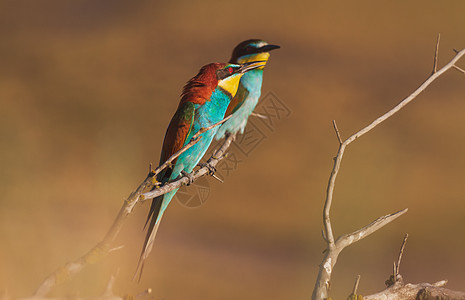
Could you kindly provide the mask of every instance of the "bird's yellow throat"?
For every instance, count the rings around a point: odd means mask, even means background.
[[[233,97],[235,96],[239,85],[240,80],[243,74],[242,73],[238,73],[219,81],[218,86],[219,86],[224,90],[228,92]]]

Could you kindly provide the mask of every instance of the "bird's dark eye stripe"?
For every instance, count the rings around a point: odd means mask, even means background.
[[[217,73],[217,79],[221,80],[233,74],[237,71],[238,68],[233,67],[229,66],[229,67],[222,69],[217,70],[216,75]]]

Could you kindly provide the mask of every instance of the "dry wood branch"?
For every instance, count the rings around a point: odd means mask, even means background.
[[[166,162],[149,173],[146,178],[139,186],[136,190],[132,192],[124,202],[112,225],[103,239],[96,245],[80,258],[61,267],[47,277],[41,284],[34,294],[33,298],[44,298],[51,290],[55,286],[66,281],[72,276],[81,271],[86,265],[95,263],[112,251],[119,248],[109,248],[121,230],[127,218],[132,211],[135,205],[143,199],[151,198],[147,196],[142,196],[143,192],[151,188],[157,184],[156,179],[156,175],[164,169],[169,166],[172,161],[199,141],[201,134],[227,121],[231,116],[228,117],[219,122],[200,130],[191,140],[188,144],[169,158]],[[234,139],[236,135],[229,135],[226,139],[218,151],[207,161],[207,165],[194,172],[193,178],[196,179],[209,173],[209,166],[213,167],[221,160]],[[189,179],[185,176],[173,182],[165,185],[155,190],[156,196],[166,193],[180,186],[187,183]]]
[[[342,144],[343,142],[339,131],[335,120],[332,121],[335,132],[339,142],[339,144]]]
[[[359,274],[356,278],[356,279],[353,290],[352,294],[355,294],[353,295],[357,294],[357,292],[361,276]]]
[[[372,295],[364,296],[363,300],[418,300],[438,299],[459,300],[465,300],[465,293],[448,289],[443,286],[448,282],[445,280],[431,284],[427,283],[411,284],[403,284],[399,282],[395,284],[383,291]]]
[[[414,99],[439,77],[451,68],[459,68],[455,65],[459,59],[465,55],[465,49],[458,51],[451,61],[439,70],[437,70],[437,56],[439,44],[439,36],[438,38],[434,61],[433,72],[415,91],[390,110],[348,138],[343,142],[341,142],[340,135],[335,122],[333,123],[339,142],[339,147],[330,176],[327,188],[327,193],[323,213],[324,232],[323,236],[327,244],[327,246],[324,258],[320,265],[319,272],[312,296],[312,300],[328,298],[328,293],[332,271],[341,250],[340,246],[347,246],[362,238],[357,238],[356,233],[361,233],[357,231],[352,234],[342,236],[335,242],[330,219],[330,210],[333,198],[335,183],[341,164],[345,149],[349,144],[370,131],[378,125],[392,116]],[[392,218],[387,222],[381,222],[376,226],[372,226],[371,233],[377,230],[396,218]],[[399,216],[407,211],[404,210],[390,216]],[[364,232],[362,227],[360,231]],[[384,218],[390,217],[386,215]]]
[[[263,119],[268,119],[268,117],[259,113],[252,112],[251,115],[252,116],[257,117]]]
[[[399,280],[400,272],[400,265],[402,257],[406,244],[408,237],[408,233],[406,233],[403,240],[399,253],[398,258],[397,265],[394,261],[394,269],[393,278],[394,282],[397,282]]]
[[[341,236],[337,239],[335,243],[336,249],[339,253],[346,247],[364,238],[378,230],[402,215],[408,211],[408,209],[404,209],[392,214],[381,217],[377,219],[368,225],[350,234],[346,234]]]
[[[453,67],[460,72],[464,74],[465,74],[465,70],[463,70],[463,69],[459,67],[454,65]]]

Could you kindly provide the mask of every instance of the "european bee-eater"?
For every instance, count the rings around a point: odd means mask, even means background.
[[[187,82],[182,92],[181,99],[176,112],[172,118],[166,132],[161,152],[160,165],[189,142],[194,135],[201,129],[219,122],[224,118],[227,107],[237,91],[240,79],[248,71],[264,66],[266,62],[255,62],[240,64],[213,63],[202,67],[198,74]],[[157,175],[157,180],[163,184],[171,180],[178,178],[183,171],[189,173],[193,170],[207,150],[219,127],[214,128],[201,134],[199,142],[184,152],[172,162],[171,166],[165,169]],[[171,200],[177,191],[177,189],[153,199],[147,220],[148,229],[137,270],[142,274],[144,262],[151,251],[153,244],[162,216]]]
[[[235,133],[239,131],[242,135],[246,126],[248,118],[255,108],[258,102],[261,92],[264,66],[246,73],[241,79],[238,90],[235,96],[228,106],[225,117],[233,114],[231,118],[227,121],[219,128],[215,138],[218,140],[224,137],[226,132]],[[232,53],[232,56],[229,62],[235,64],[241,64],[259,61],[267,61],[270,55],[269,51],[280,48],[280,46],[268,44],[267,42],[257,39],[251,39],[242,42],[235,47]]]

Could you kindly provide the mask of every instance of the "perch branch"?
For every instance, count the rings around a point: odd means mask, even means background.
[[[228,120],[232,117],[232,113],[231,115],[216,123],[204,128],[201,128],[191,139],[189,143],[184,146],[170,157],[161,165],[150,173],[154,173],[150,176],[154,178],[157,175],[164,169],[171,165],[171,163],[183,153],[186,151],[198,142],[201,138],[201,134],[202,134],[222,124]]]
[[[151,188],[157,184],[156,179],[156,175],[164,169],[169,166],[172,161],[199,141],[202,133],[212,129],[228,120],[231,115],[221,121],[210,126],[200,129],[198,133],[194,135],[189,143],[180,150],[174,154],[164,163],[148,174],[146,178],[139,186],[136,190],[132,192],[124,202],[112,225],[102,240],[85,254],[81,257],[74,261],[66,264],[58,269],[47,277],[41,284],[34,294],[34,298],[44,298],[51,290],[55,286],[66,281],[72,276],[81,271],[86,265],[95,263],[110,252],[119,248],[109,248],[121,230],[123,225],[137,203],[144,199],[149,199],[149,197],[141,196],[144,191]],[[234,139],[236,135],[229,135],[226,139],[218,151],[209,159],[207,163],[214,167],[222,158]],[[168,192],[178,187],[183,183],[187,183],[188,180],[185,176],[180,179],[156,189],[157,196]],[[206,166],[194,172],[194,180],[208,173],[209,168]]]
[[[341,250],[339,247],[342,245],[345,247],[377,230],[396,218],[406,212],[406,209],[394,214],[383,217],[367,226],[372,226],[370,231],[359,238],[356,234],[361,232],[357,231],[352,234],[341,236],[335,243],[330,218],[330,210],[333,198],[335,183],[341,164],[345,149],[349,144],[370,131],[378,125],[392,116],[414,99],[439,77],[451,68],[459,68],[455,65],[459,59],[465,55],[465,49],[457,52],[450,62],[440,69],[433,73],[411,94],[390,110],[351,136],[341,143],[339,131],[333,122],[340,145],[338,150],[330,176],[327,188],[327,193],[323,212],[324,234],[327,247],[323,261],[320,265],[319,272],[312,296],[312,299],[317,300],[328,298],[328,293],[332,271]],[[433,69],[437,69],[437,56],[438,50],[436,52]],[[439,46],[439,37],[436,46],[436,50]],[[382,222],[383,218],[390,221]],[[371,225],[377,223],[377,225]]]
[[[192,177],[195,180],[201,177],[210,173],[211,168],[214,168],[224,157],[227,150],[235,138],[235,134],[233,135],[228,135],[221,147],[208,159],[206,165],[197,170],[193,172]],[[143,194],[140,196],[145,200],[154,198],[164,194],[180,187],[189,183],[189,178],[185,176],[182,177],[162,186],[151,191]]]

